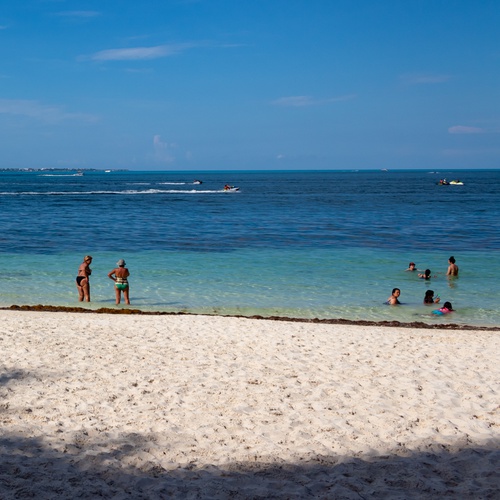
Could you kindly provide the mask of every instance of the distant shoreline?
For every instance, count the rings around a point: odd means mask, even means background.
[[[107,171],[114,172],[121,172],[128,171],[128,169],[117,169],[109,168],[111,169],[85,168],[0,168],[0,172],[84,172],[103,172]]]
[[[332,169],[274,169],[270,168],[250,169],[238,169],[230,168],[226,169],[216,168],[200,168],[180,170],[176,169],[174,170],[156,169],[152,167],[136,170],[125,168],[90,168],[84,167],[80,168],[76,167],[41,167],[11,168],[6,167],[0,168],[0,172],[76,172],[80,171],[87,172],[133,172],[156,173],[182,174],[195,173],[203,174],[220,173],[234,173],[245,174],[254,173],[258,174],[263,173],[325,173],[329,172],[340,173],[364,173],[368,172],[375,173],[406,173],[425,172],[432,174],[458,172],[500,172],[500,168],[441,168],[437,169],[427,168],[392,168],[388,169],[372,168]]]

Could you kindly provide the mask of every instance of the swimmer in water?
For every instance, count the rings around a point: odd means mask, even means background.
[[[417,271],[416,264],[414,262],[410,262],[409,265],[408,269],[404,270],[407,271],[411,271],[409,272]]]
[[[449,265],[446,275],[449,276],[458,276],[459,269],[455,262],[456,262],[454,257],[452,256],[451,256],[448,261]]]
[[[449,302],[445,302],[442,308],[432,311],[432,314],[437,315],[444,315],[453,312],[454,310],[451,303]]]
[[[401,293],[399,288],[394,288],[392,291],[392,295],[388,298],[386,303],[390,305],[400,305],[400,303],[398,299]]]
[[[426,305],[437,304],[441,301],[439,296],[434,297],[434,291],[432,290],[427,290],[425,294],[423,302]]]
[[[418,277],[423,279],[427,280],[431,278],[431,271],[430,269],[426,269],[424,273],[418,274]]]

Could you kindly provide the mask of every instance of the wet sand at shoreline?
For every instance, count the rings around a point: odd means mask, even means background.
[[[89,314],[93,313],[98,314],[150,315],[155,316],[193,316],[242,318],[259,320],[278,321],[339,325],[377,326],[386,327],[412,328],[456,330],[495,331],[500,331],[500,327],[494,326],[487,326],[469,325],[450,323],[433,323],[418,322],[404,323],[396,320],[388,321],[352,320],[337,318],[322,319],[316,318],[312,319],[295,317],[271,316],[264,316],[256,315],[252,316],[232,315],[223,315],[217,314],[211,315],[181,312],[146,311],[129,307],[123,307],[91,309],[83,307],[74,307],[43,305],[38,305],[34,306],[28,305],[13,305],[9,307],[0,307],[0,310],[25,311],[64,312]]]

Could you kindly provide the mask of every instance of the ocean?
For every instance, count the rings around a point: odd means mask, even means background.
[[[210,171],[188,172],[148,171],[85,171],[83,176],[70,171],[0,171],[0,305],[49,305],[93,308],[114,307],[114,288],[107,274],[122,257],[130,271],[131,308],[147,311],[158,311],[383,321],[500,325],[499,275],[496,265],[500,250],[500,170],[426,171]],[[79,303],[75,282],[76,271],[86,254],[92,255],[91,304]],[[457,310],[451,315],[435,318],[422,302],[426,289],[432,289]],[[417,273],[404,272],[412,260],[420,270],[431,269],[433,277],[428,282],[418,278]],[[384,304],[394,287],[400,288],[402,306],[391,307]],[[461,271],[457,278],[446,277],[449,256],[454,256]],[[441,178],[462,180],[463,185],[437,185]],[[241,188],[236,192],[223,192],[225,183]]]

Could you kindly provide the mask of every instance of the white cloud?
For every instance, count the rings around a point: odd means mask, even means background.
[[[272,104],[279,106],[292,107],[302,107],[316,105],[322,105],[330,103],[350,100],[355,98],[356,96],[352,94],[342,96],[324,99],[315,99],[310,96],[295,96],[283,97],[272,101]]]
[[[437,84],[444,83],[448,81],[452,78],[450,75],[438,74],[406,74],[400,76],[400,79],[404,81],[404,83],[412,85],[427,84]]]
[[[117,49],[109,49],[100,51],[90,56],[90,60],[101,61],[119,61],[142,60],[149,60],[171,56],[177,54],[194,46],[193,44],[186,43],[184,44],[179,44],[161,45],[150,47],[141,47]]]
[[[153,142],[154,152],[156,160],[160,162],[171,163],[176,160],[173,155],[172,150],[176,148],[176,143],[167,143],[162,141],[160,135],[155,135],[153,138]]]
[[[56,123],[67,120],[76,120],[92,122],[97,121],[97,117],[88,114],[78,113],[70,113],[65,111],[62,107],[58,106],[41,104],[37,101],[27,100],[18,100],[0,99],[0,114],[7,114],[27,117],[39,120],[48,123]]]
[[[483,129],[478,127],[474,127],[457,125],[458,126],[453,126],[448,129],[449,134],[481,134],[487,132]]]

